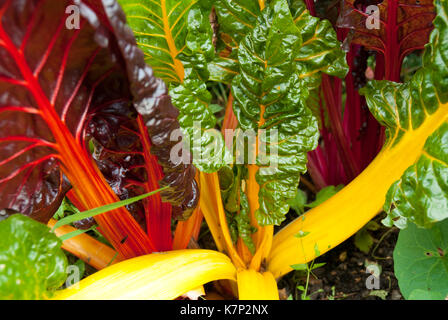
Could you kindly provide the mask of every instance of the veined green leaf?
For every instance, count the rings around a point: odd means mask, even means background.
[[[215,53],[215,48],[212,41],[213,35],[213,31],[210,24],[209,17],[211,10],[211,4],[206,0],[199,0],[198,3],[192,6],[188,13],[186,30],[187,28],[187,32],[185,40],[184,50],[179,54],[178,58],[182,61],[185,71],[185,78],[194,79],[200,79],[203,81],[207,81],[209,77],[208,67],[208,63],[214,59]]]
[[[418,228],[415,224],[410,223],[407,229],[400,231],[397,243],[393,253],[395,274],[398,280],[400,291],[406,299],[418,299],[425,298],[425,291],[428,298],[431,295],[433,299],[443,299],[448,296],[448,239],[446,235],[448,231],[448,220],[436,223],[431,229]],[[416,290],[421,290],[424,292],[413,292]]]
[[[208,68],[210,75],[210,80],[227,84],[231,84],[234,77],[239,74],[239,69],[237,53],[238,49],[234,49],[228,56],[216,56],[214,60],[209,63]]]
[[[238,55],[237,50],[241,41],[256,25],[257,19],[261,12],[258,0],[217,0],[215,4],[215,11],[219,22],[218,49],[219,53],[209,65],[210,76],[210,80],[231,84],[232,79],[239,73]]]
[[[291,0],[290,8],[293,16],[294,22],[301,32],[303,42],[301,47],[295,58],[297,65],[297,70],[301,78],[305,79],[311,88],[316,87],[320,82],[320,72],[326,73],[326,74],[343,78],[348,71],[348,66],[346,62],[345,53],[341,48],[341,43],[338,41],[336,33],[331,23],[327,20],[322,20],[312,16],[306,8],[303,0]]]
[[[177,56],[185,50],[187,31],[187,19],[189,11],[199,0],[118,0],[126,14],[127,20],[133,31],[139,46],[143,51],[146,57],[146,61],[153,69],[156,76],[162,78],[165,82],[169,83],[173,82],[178,83],[182,81],[184,77],[184,69],[182,63]]]
[[[307,105],[312,111],[321,126],[321,108],[320,101],[325,104],[325,99],[321,99],[320,94],[321,73],[344,78],[349,69],[346,60],[345,53],[341,48],[341,43],[338,41],[336,33],[331,23],[327,20],[322,20],[311,15],[307,9],[303,0],[290,0],[290,7],[295,24],[301,31],[303,42],[301,47],[295,58],[297,66],[297,71],[310,91],[309,97],[307,101]]]
[[[57,289],[64,282],[66,275],[67,259],[61,248],[62,241],[57,236],[53,234],[47,226],[20,214],[15,214],[0,223],[0,233],[2,237],[0,244],[0,299],[15,300],[23,299],[30,300],[48,298],[51,294],[51,290]]]
[[[212,39],[213,33],[209,20],[211,5],[211,0],[120,0],[128,19],[129,24],[133,30],[139,45],[147,57],[146,61],[153,69],[156,75],[170,85],[170,93],[173,105],[180,111],[179,122],[189,148],[193,154],[193,163],[200,170],[206,172],[215,172],[230,160],[222,137],[214,128],[216,124],[216,119],[213,113],[209,108],[211,101],[211,94],[207,91],[206,82],[209,78],[208,64],[214,59],[215,51]]]
[[[295,58],[298,72],[310,90],[318,87],[320,83],[320,76],[321,72],[340,77],[344,77],[348,70],[344,52],[341,48],[341,44],[337,39],[337,35],[330,22],[311,16],[302,0],[289,0],[289,5],[294,22],[301,32],[303,43]],[[260,15],[260,9],[258,0],[219,0],[214,4],[220,25],[219,39],[228,47],[232,49],[231,54],[226,54],[224,49],[209,66],[211,80],[229,83],[239,72],[237,51],[241,41],[256,25],[256,17]]]
[[[232,81],[232,92],[235,98],[233,109],[242,129],[258,131],[259,144],[265,144],[267,149],[257,153],[257,163],[259,169],[256,175],[256,181],[260,185],[259,198],[259,208],[256,213],[257,220],[260,225],[280,224],[289,209],[288,200],[295,197],[300,176],[306,169],[306,152],[316,148],[318,135],[317,122],[305,104],[308,92],[301,82],[296,71],[295,55],[299,51],[302,41],[300,31],[294,23],[286,0],[277,0],[272,2],[262,12],[254,29],[241,41],[238,51],[238,59],[241,73]],[[259,129],[265,129],[268,134],[261,135]],[[278,139],[276,144],[275,134]]]
[[[424,146],[414,164],[405,171],[401,178],[392,185],[388,192],[384,208],[388,215],[383,221],[387,226],[395,225],[400,228],[405,228],[409,221],[413,222],[420,226],[428,227],[435,222],[448,218],[448,91],[448,4],[444,1],[436,0],[437,16],[434,21],[435,28],[431,35],[429,44],[425,48],[423,67],[415,74],[409,82],[401,84],[384,81],[377,81],[369,83],[362,91],[374,116],[386,127],[387,147],[391,148],[406,136],[425,131],[427,139]]]
[[[193,163],[199,170],[209,173],[217,171],[223,166],[232,160],[228,151],[225,146],[224,139],[220,132],[214,129],[217,121],[211,109],[209,107],[212,97],[204,81],[197,79],[186,78],[182,84],[176,85],[171,85],[170,92],[173,103],[180,111],[178,119],[186,138],[185,140],[193,155]]]
[[[215,3],[215,8],[220,26],[219,33],[220,31],[220,40],[222,40],[225,45],[231,48],[238,48],[241,41],[248,33],[254,29],[257,23],[257,19],[261,12],[258,0],[217,0]]]

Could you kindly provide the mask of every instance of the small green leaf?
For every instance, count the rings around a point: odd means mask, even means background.
[[[313,270],[321,267],[327,264],[324,262],[322,263],[317,263],[313,264],[311,270]]]
[[[435,224],[431,229],[425,229],[417,227],[414,223],[409,223],[407,228],[400,231],[397,243],[393,254],[395,274],[397,278],[401,292],[406,299],[410,299],[412,292],[417,289],[425,291],[430,291],[432,295],[437,293],[444,297],[448,296],[448,236],[448,219]],[[414,295],[422,292],[418,291]]]
[[[23,299],[43,299],[51,297],[51,291],[56,289],[61,286],[66,278],[67,259],[61,248],[62,241],[57,236],[53,234],[47,226],[20,214],[15,214],[0,223],[0,233],[2,237],[2,241],[0,241],[0,299],[14,300]]]
[[[367,230],[373,231],[377,231],[381,227],[376,221],[372,220],[368,222],[366,226]]]
[[[64,198],[60,206],[54,215],[53,218],[57,220],[64,218],[64,217],[68,212],[68,214],[79,213],[80,211],[72,204],[68,198]]]
[[[373,245],[373,238],[370,234],[367,229],[367,227],[364,227],[356,233],[354,240],[354,242],[357,248],[366,254],[368,254],[370,250]]]
[[[248,201],[247,197],[245,193],[241,192],[240,196],[241,206],[240,213],[235,216],[235,221],[237,222],[238,234],[246,245],[251,253],[255,255],[256,248],[252,238],[252,233],[256,232],[256,228],[253,227],[250,222],[250,210]]]
[[[210,104],[209,107],[210,111],[214,114],[215,114],[223,110],[224,108],[224,107],[218,104]]]
[[[300,189],[298,189],[296,194],[295,198],[292,199],[288,201],[288,203],[293,210],[299,215],[303,214],[305,211],[305,205],[307,201],[307,194],[303,191]]]
[[[381,298],[382,300],[386,300],[388,293],[388,291],[384,290],[373,290],[371,291],[370,291],[369,295],[371,296],[375,296]]]
[[[312,208],[319,206],[321,204],[333,196],[338,192],[344,187],[343,185],[340,185],[336,186],[329,186],[324,188],[317,193],[315,201],[305,205],[305,207]]]
[[[295,270],[299,271],[306,270],[308,269],[308,265],[306,264],[293,264],[295,265],[291,265],[290,267]]]

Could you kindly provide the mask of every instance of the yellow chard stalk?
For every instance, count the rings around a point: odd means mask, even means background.
[[[425,49],[423,57],[423,67],[412,78],[409,82],[402,84],[386,81],[373,81],[360,91],[366,96],[370,110],[380,123],[386,127],[387,140],[383,149],[373,162],[353,181],[341,191],[321,205],[309,211],[281,230],[274,238],[273,249],[268,259],[268,268],[277,278],[292,270],[289,265],[308,262],[316,257],[316,250],[320,255],[342,242],[357,231],[384,208],[388,215],[383,221],[387,225],[395,225],[403,229],[409,220],[424,227],[447,217],[446,205],[448,196],[443,189],[448,171],[446,143],[448,135],[448,95],[447,91],[448,67],[446,55],[446,49],[448,41],[448,4],[444,1],[435,1],[437,16],[433,23],[435,28]]]
[[[226,255],[215,251],[190,249],[186,250],[172,251],[164,253],[156,253],[127,260],[108,267],[86,278],[67,289],[60,291],[54,299],[70,299],[77,300],[100,299],[131,299],[136,300],[141,299],[146,300],[150,299],[159,300],[174,299],[208,282],[223,279],[236,280],[236,269]]]

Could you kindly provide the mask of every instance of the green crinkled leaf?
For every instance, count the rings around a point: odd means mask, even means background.
[[[303,41],[302,47],[297,52],[295,57],[298,73],[310,90],[319,86],[322,72],[343,78],[349,72],[345,57],[345,53],[341,48],[341,44],[337,39],[337,35],[330,22],[311,16],[303,0],[290,0],[289,5],[295,24],[300,30]],[[219,55],[209,66],[211,80],[229,83],[239,72],[237,53],[241,41],[256,25],[256,17],[260,15],[260,9],[258,0],[217,0],[215,7],[220,25],[220,32],[219,37],[226,46],[233,49],[230,55]]]
[[[448,123],[444,123],[438,130],[429,137],[425,144],[422,155],[415,164],[406,170],[400,180],[394,183],[388,191],[384,208],[389,211],[389,215],[382,221],[386,224],[390,226],[394,224],[400,228],[405,228],[410,221],[420,226],[429,227],[435,222],[448,218]]]
[[[257,22],[257,19],[261,12],[258,0],[217,0],[215,3],[215,9],[218,19],[220,27],[219,31],[220,33],[220,38],[225,44],[227,46],[231,48],[238,48],[241,41],[255,26]]]
[[[144,53],[147,64],[151,66],[156,76],[168,83],[174,82],[179,83],[183,75],[179,75],[177,67],[181,63],[177,56],[182,53],[186,49],[188,18],[189,11],[199,0],[172,0],[168,1],[156,0],[119,0],[119,2],[125,12],[128,23],[132,29],[136,38],[137,43]]]
[[[436,221],[440,221],[448,217],[448,124],[447,120],[448,110],[446,104],[448,100],[448,58],[447,54],[448,44],[448,2],[436,0],[437,16],[434,21],[435,28],[431,34],[429,43],[425,48],[423,63],[423,67],[415,73],[411,80],[403,84],[384,81],[372,81],[360,92],[366,96],[367,102],[372,113],[382,125],[386,126],[386,148],[393,148],[395,144],[401,140],[405,134],[409,134],[418,129],[437,111],[443,111],[436,116],[444,122],[429,134],[422,151],[415,163],[405,171],[401,178],[392,185],[387,194],[384,209],[389,214],[382,222],[388,226],[395,225],[400,228],[405,228],[410,221],[420,226],[428,227]]]
[[[406,299],[423,299],[422,292],[415,292],[415,290],[425,291],[431,293],[431,298],[444,297],[448,296],[448,220],[436,223],[431,229],[418,228],[415,224],[410,223],[406,229],[400,231],[397,243],[393,253],[395,274],[398,280],[400,291]]]
[[[180,111],[179,122],[183,133],[186,137],[185,141],[193,156],[193,164],[201,171],[210,173],[216,171],[231,160],[230,156],[225,147],[223,138],[214,128],[216,124],[216,119],[209,107],[212,98],[206,87],[206,82],[209,78],[208,64],[214,59],[215,51],[212,40],[213,32],[208,17],[211,10],[211,0],[175,0],[171,1],[151,0],[119,0],[128,17],[129,24],[133,30],[139,45],[147,57],[146,61],[153,68],[155,75],[160,77],[166,82],[170,84],[170,93],[173,105]]]
[[[239,73],[238,54],[238,48],[241,41],[256,25],[257,19],[261,12],[258,0],[217,0],[215,4],[215,10],[219,24],[218,47],[219,55],[209,64],[210,80],[231,84],[233,78]]]
[[[323,20],[313,16],[309,13],[303,0],[290,0],[290,8],[296,25],[301,31],[303,41],[302,45],[295,58],[297,66],[297,72],[310,92],[307,105],[312,111],[318,121],[320,127],[322,126],[321,119],[321,107],[320,102],[325,100],[320,98],[321,92],[320,88],[322,73],[343,78],[344,78],[349,69],[346,60],[346,54],[341,48],[341,43],[337,40],[337,35],[331,23],[327,20]]]
[[[320,78],[318,75],[322,72],[336,77],[344,78],[348,71],[348,67],[345,56],[345,52],[341,48],[341,43],[338,41],[336,33],[331,23],[327,20],[322,20],[312,16],[306,8],[303,0],[292,0],[290,6],[294,21],[301,32],[303,43],[295,58],[297,65],[297,70],[301,77],[305,79],[313,88],[320,84]]]
[[[187,148],[192,151],[194,165],[200,170],[204,172],[214,172],[218,170],[227,163],[231,163],[231,157],[225,146],[223,137],[220,132],[214,129],[217,120],[209,107],[212,97],[205,84],[202,80],[196,79],[185,79],[183,83],[179,85],[173,85],[170,89],[170,93],[173,103],[180,111],[178,119],[185,137],[184,141],[188,144]]]
[[[286,0],[276,0],[271,2],[262,12],[255,27],[240,43],[238,51],[238,59],[241,73],[232,81],[232,92],[235,99],[233,107],[241,129],[258,131],[259,145],[266,145],[266,150],[258,152],[256,163],[259,167],[255,180],[260,185],[259,198],[259,208],[255,213],[259,225],[280,224],[289,210],[288,201],[295,197],[300,175],[306,171],[306,153],[316,147],[318,135],[317,122],[305,103],[309,93],[302,84],[296,72],[295,56],[302,44],[300,30],[295,26]],[[261,134],[260,129],[267,130],[266,134]],[[274,139],[277,130],[278,144]]]
[[[216,56],[214,60],[209,63],[208,68],[210,75],[210,80],[212,81],[221,82],[226,84],[230,84],[235,76],[239,74],[239,69],[238,60],[237,54],[238,50],[234,49],[229,56]]]
[[[0,233],[2,237],[0,244],[0,299],[14,300],[23,299],[29,300],[36,299],[44,299],[51,296],[51,290],[56,289],[62,285],[66,277],[67,259],[61,248],[62,241],[45,225],[19,214],[15,214],[0,223]]]
[[[211,7],[206,3],[200,1],[188,11],[187,26],[186,25],[187,32],[184,49],[177,57],[182,61],[185,71],[185,78],[194,79],[200,79],[206,82],[209,78],[208,63],[214,59],[215,55],[215,49],[213,43],[213,31],[210,24],[208,15],[210,14]]]

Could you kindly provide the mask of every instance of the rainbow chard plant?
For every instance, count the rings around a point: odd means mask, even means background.
[[[311,109],[307,107],[310,89],[317,87],[322,73],[344,76],[347,70],[340,44],[328,21],[321,27],[318,19],[310,15],[301,1],[276,0],[266,4],[262,1],[216,2],[214,8],[220,24],[224,25],[223,19],[234,19],[235,23],[229,23],[219,38],[224,39],[228,35],[240,38],[235,48],[226,47],[229,59],[220,54],[202,59],[213,41],[210,22],[199,19],[209,16],[210,8],[206,2],[196,1],[173,3],[172,9],[163,1],[121,1],[139,44],[147,58],[147,62],[155,64],[158,73],[169,81],[174,103],[180,110],[180,124],[188,135],[194,121],[207,121],[207,99],[198,97],[205,87],[203,82],[207,78],[188,68],[189,60],[185,56],[196,61],[210,61],[209,67],[202,72],[209,79],[231,84],[234,114],[241,134],[253,131],[256,142],[248,147],[248,154],[242,163],[238,163],[238,158],[226,166],[228,149],[218,153],[220,157],[207,159],[213,166],[204,167],[202,163],[194,162],[199,169],[200,206],[219,251],[226,252],[230,259],[222,255],[204,271],[204,281],[209,277],[224,278],[238,281],[238,289],[233,293],[241,299],[252,298],[277,299],[278,294],[274,276],[266,263],[271,250],[274,226],[281,223],[289,209],[288,201],[295,197],[301,173],[306,172],[306,153],[316,147],[318,138],[318,125]],[[190,254],[179,252],[170,257],[158,257],[159,262],[142,270],[132,269],[138,275],[179,263],[182,255],[186,258],[178,268],[192,269]],[[78,291],[67,291],[60,297],[83,298],[90,286],[86,280]],[[183,288],[193,288],[199,284],[198,279],[188,276],[181,281]],[[166,289],[163,298],[174,298],[180,293],[178,287]],[[196,86],[185,97],[181,94],[192,78]],[[193,29],[203,27],[200,21],[204,22],[204,32],[193,42]],[[250,19],[252,24],[246,24],[242,37],[239,20]],[[102,280],[112,275],[109,268],[97,274]],[[218,275],[219,267],[226,260],[226,276]],[[237,132],[231,147],[238,152],[238,134]],[[160,54],[168,59],[162,72]],[[178,9],[185,15],[171,15]],[[185,31],[177,30],[177,25],[184,25]],[[220,146],[221,135],[213,144]],[[276,132],[278,144],[270,132]],[[267,145],[264,151],[259,148],[259,144]],[[229,69],[222,68],[223,59]],[[179,60],[172,60],[174,53]],[[195,160],[194,145],[191,149]],[[256,159],[251,164],[247,159]],[[156,59],[155,52],[161,52]],[[209,128],[201,123],[201,128]],[[277,167],[272,171],[273,163]]]
[[[127,259],[101,270],[56,294],[55,299],[174,299],[206,283],[218,280],[221,292],[240,299],[279,299],[276,280],[293,270],[293,266],[309,262],[352,236],[382,210],[388,214],[383,223],[404,228],[402,244],[417,227],[433,227],[427,251],[403,252],[404,245],[396,247],[403,262],[423,253],[435,263],[446,263],[446,241],[438,235],[445,230],[448,207],[448,30],[448,5],[446,1],[423,2],[409,7],[406,1],[384,1],[380,10],[387,19],[387,29],[362,36],[361,24],[356,25],[348,60],[340,45],[345,36],[332,28],[330,22],[317,17],[312,1],[292,0],[175,0],[129,0],[75,1],[83,17],[80,30],[65,30],[65,7],[73,2],[42,0],[25,7],[14,1],[0,1],[0,53],[4,58],[1,67],[1,128],[5,158],[1,161],[3,207],[31,215],[37,210],[57,207],[69,184],[74,192],[70,197],[88,210],[164,186],[160,197],[95,216],[101,230],[123,257]],[[295,197],[311,151],[318,147],[340,152],[339,141],[327,142],[353,129],[347,119],[342,122],[342,78],[351,83],[349,72],[353,72],[360,44],[379,51],[375,79],[346,101],[359,101],[345,111],[356,111],[364,98],[373,117],[384,129],[384,143],[380,152],[366,168],[351,172],[339,153],[332,177],[348,183],[341,191],[284,226],[290,201]],[[197,203],[196,186],[200,191],[199,206],[218,250],[178,250],[156,253],[159,248],[170,249],[170,240],[155,232],[154,225],[167,232],[169,215],[187,218]],[[212,81],[229,85],[230,94],[221,134],[210,106],[212,97],[206,86]],[[422,47],[429,34],[429,43],[424,47],[423,66],[406,83],[398,83],[397,70],[408,51]],[[422,287],[413,288],[409,281],[400,280],[406,297],[422,295]],[[30,194],[42,187],[53,188],[52,198],[33,198]],[[348,0],[339,20],[358,14]],[[328,121],[334,121],[329,140],[318,141]],[[198,208],[194,220],[188,219],[182,229],[189,230],[201,220]],[[48,270],[60,270],[61,258],[54,253]],[[45,24],[58,32],[55,37],[32,27]],[[21,219],[3,225],[4,230],[14,230],[22,225]],[[54,288],[60,277],[48,277],[45,287]],[[415,28],[406,25],[415,16],[424,17]],[[46,250],[53,252],[57,242],[49,237]],[[400,55],[388,56],[389,48],[400,48]],[[213,29],[208,16],[216,16],[218,28]],[[372,39],[385,42],[383,47],[371,44]],[[425,285],[426,273],[416,283]],[[44,168],[33,176],[29,169]],[[170,85],[168,89],[153,73]],[[31,145],[21,144],[23,135]],[[416,34],[415,43],[405,43]],[[172,208],[159,200],[170,200]],[[436,295],[447,296],[443,288]],[[360,119],[358,114],[348,114],[351,118]],[[198,172],[189,164],[190,157]],[[281,229],[274,235],[274,225]],[[31,45],[33,54],[26,52]]]
[[[124,259],[154,252],[171,249],[171,217],[189,217],[198,202],[197,184],[194,180],[195,168],[189,165],[170,162],[169,150],[178,142],[170,138],[171,133],[180,127],[177,120],[178,112],[172,105],[165,86],[145,64],[142,52],[135,47],[133,35],[124,23],[124,16],[115,2],[101,3],[97,1],[52,1],[48,0],[24,2],[8,0],[0,2],[0,155],[0,206],[6,214],[20,213],[46,223],[58,208],[66,192],[71,188],[72,198],[84,209],[91,209],[168,186],[161,194],[144,200],[143,204],[123,207],[95,217],[99,229]],[[67,9],[72,5],[80,14],[79,26],[69,27]]]
[[[322,142],[317,149],[309,153],[309,171],[316,188],[320,189],[329,185],[348,184],[369,164],[384,145],[384,130],[369,111],[365,98],[358,93],[368,80],[366,74],[369,58],[376,58],[369,79],[399,81],[404,58],[411,53],[423,49],[433,28],[432,21],[435,15],[433,4],[431,0],[414,3],[406,1],[388,0],[377,3],[378,19],[373,20],[372,12],[367,12],[368,6],[376,3],[365,1],[344,1],[341,5],[336,7],[322,1],[306,3],[310,12],[320,12],[325,11],[325,15],[332,16],[331,8],[338,10],[338,18],[331,19],[340,41],[344,41],[344,45],[347,49],[347,60],[350,70],[342,83],[338,78],[325,77],[319,90],[320,94],[315,95],[320,124]],[[373,26],[371,21],[377,21],[378,26]]]

